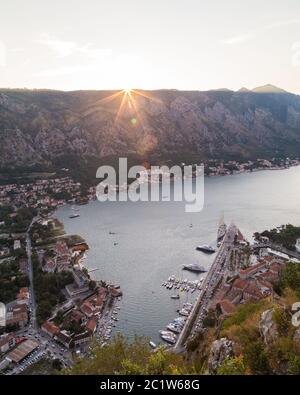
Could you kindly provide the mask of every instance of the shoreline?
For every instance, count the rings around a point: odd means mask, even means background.
[[[206,174],[205,177],[223,177],[236,175],[243,174],[248,174],[265,171],[279,171],[286,170],[300,166],[300,163],[296,164],[294,164],[289,166],[283,167],[279,167],[261,168],[257,168],[250,170],[233,171],[232,173],[218,174]]]

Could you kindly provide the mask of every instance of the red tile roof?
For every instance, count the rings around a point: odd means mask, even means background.
[[[89,331],[94,332],[96,328],[97,324],[97,320],[95,318],[91,318],[88,322],[86,326],[88,330],[91,330]]]
[[[233,287],[239,289],[241,289],[242,290],[246,288],[247,284],[248,284],[247,281],[239,278],[237,278],[233,283]]]
[[[45,321],[42,325],[41,328],[47,332],[52,334],[53,335],[57,334],[60,330],[56,325],[49,321]]]
[[[219,304],[222,311],[222,313],[227,315],[232,314],[235,310],[236,309],[233,303],[226,299],[224,299],[220,301]]]

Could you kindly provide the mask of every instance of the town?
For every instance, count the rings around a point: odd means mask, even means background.
[[[300,164],[300,160],[297,158],[293,159],[289,158],[273,158],[271,159],[260,159],[245,161],[227,160],[229,161],[211,160],[206,162],[204,167],[206,176],[220,176],[260,171],[261,170],[279,170],[292,167],[293,166],[297,166]]]
[[[103,281],[93,281],[82,263],[89,246],[79,235],[65,235],[63,226],[53,215],[55,209],[67,203],[78,205],[86,203],[95,198],[95,191],[92,187],[84,195],[81,190],[81,185],[68,177],[59,178],[40,180],[27,184],[13,184],[0,186],[0,290],[1,312],[5,311],[5,318],[1,317],[0,338],[0,371],[5,374],[16,374],[24,372],[39,361],[46,360],[51,367],[57,369],[72,366],[74,359],[88,354],[92,340],[95,339],[104,345],[109,341],[117,316],[122,293],[119,286]]]

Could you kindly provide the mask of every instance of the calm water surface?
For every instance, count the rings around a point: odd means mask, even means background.
[[[277,171],[266,171],[222,177],[205,178],[205,206],[201,213],[185,213],[184,203],[174,202],[93,202],[85,206],[80,206],[80,217],[76,219],[68,219],[71,212],[70,207],[66,206],[58,210],[57,217],[64,223],[67,234],[80,234],[88,243],[90,247],[85,264],[88,268],[99,268],[91,274],[94,278],[106,280],[120,284],[124,295],[121,304],[116,330],[121,331],[130,338],[136,334],[149,336],[155,341],[159,341],[158,332],[177,315],[176,310],[184,301],[191,300],[191,296],[183,294],[180,302],[169,299],[173,291],[168,291],[160,285],[173,273],[178,277],[197,279],[199,275],[180,271],[182,265],[197,262],[208,268],[213,258],[195,250],[197,244],[209,244],[215,240],[219,219],[223,212],[227,223],[234,221],[249,239],[254,232],[287,223],[300,224],[300,167]],[[114,232],[115,236],[108,233]]]

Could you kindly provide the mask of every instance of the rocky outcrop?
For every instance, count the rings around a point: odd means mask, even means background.
[[[222,338],[218,340],[215,340],[212,344],[208,361],[208,369],[210,374],[214,374],[217,370],[227,358],[234,356],[234,345],[233,341],[229,340],[226,338]]]
[[[272,344],[278,337],[278,333],[276,325],[274,321],[273,320],[274,309],[270,309],[268,310],[267,310],[262,313],[260,322],[259,327],[260,332],[265,344],[268,345]]]
[[[133,154],[158,158],[164,161],[175,158],[184,161],[192,157],[200,160],[212,158],[236,159],[274,156],[274,152],[287,156],[300,155],[300,96],[275,91],[263,93],[222,91],[194,92],[184,92],[173,90],[166,90],[132,93],[131,98],[111,92],[96,91],[62,92],[56,91],[0,90],[0,167],[22,166],[45,161],[52,162],[63,155],[75,155],[80,160],[93,156],[98,157],[128,155]]]
[[[300,346],[300,329],[297,329],[294,334],[293,339],[294,342]]]

